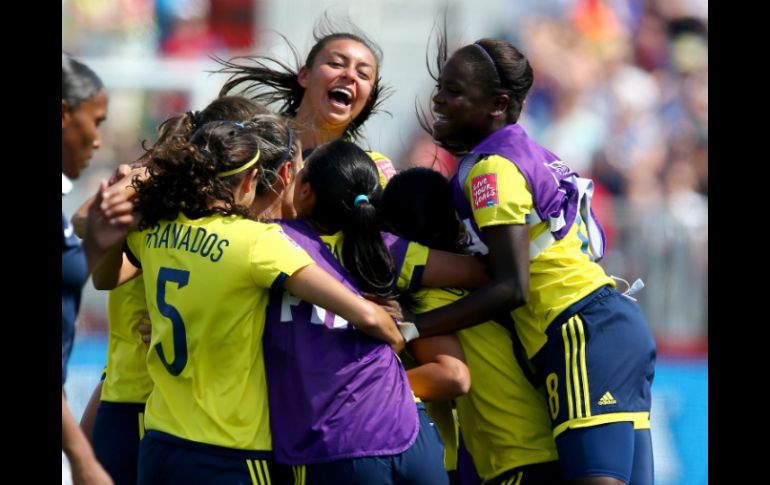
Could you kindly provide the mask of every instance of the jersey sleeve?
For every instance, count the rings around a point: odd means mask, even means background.
[[[423,287],[413,293],[411,298],[408,303],[408,309],[412,312],[418,315],[450,304],[470,294],[468,290],[457,288],[435,288]]]
[[[496,155],[492,155],[476,163],[472,168],[467,178],[464,189],[466,197],[470,204],[477,226],[481,228],[497,225],[516,224],[525,224],[527,215],[533,210],[533,199],[529,188],[523,175],[515,165],[503,157]]]
[[[426,265],[429,253],[429,248],[418,243],[409,241],[402,266],[398,278],[397,287],[402,291],[408,291],[416,289],[421,285],[422,275]]]
[[[390,159],[378,152],[371,151],[367,151],[367,153],[374,162],[378,169],[380,185],[384,188],[392,177],[396,174],[396,170]]]
[[[261,232],[256,237],[251,249],[249,263],[252,276],[258,286],[269,288],[279,285],[298,270],[314,262],[311,257],[276,224],[267,224]]]
[[[144,231],[130,231],[125,240],[123,249],[131,263],[138,268],[141,268],[142,250],[142,243],[146,238]]]

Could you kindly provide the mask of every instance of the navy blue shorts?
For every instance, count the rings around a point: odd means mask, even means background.
[[[634,485],[653,485],[653,459],[650,429],[633,429],[633,422],[617,422],[608,424],[583,428],[572,429],[555,438],[559,455],[570,459],[562,459],[562,467],[565,479],[574,480],[578,478],[595,476],[612,477]]]
[[[476,470],[470,454],[465,446],[460,432],[459,438],[457,476],[456,485],[496,485],[557,485],[566,484],[558,461],[554,461],[523,466],[505,471],[485,482],[479,477]]]
[[[547,329],[548,340],[544,349],[547,397],[556,437],[566,429],[624,421],[634,422],[637,429],[649,427],[649,413],[651,405],[651,386],[654,375],[656,348],[651,331],[638,305],[609,286],[604,286],[563,312]]]
[[[281,480],[273,480],[273,460],[271,451],[251,451],[231,449],[189,441],[150,429],[140,443],[139,456],[138,485],[240,485],[244,484],[261,485],[281,484]]]
[[[444,465],[444,445],[436,427],[425,410],[424,404],[418,402],[418,412],[420,427],[418,436],[414,444],[401,454],[393,455],[357,458],[341,460],[325,463],[291,467],[293,475],[293,485],[338,485],[343,483],[347,485],[393,485],[412,484],[449,485],[449,480]]]
[[[482,481],[478,474],[472,459],[471,455],[464,444],[462,433],[462,429],[460,429],[458,433],[458,445],[457,468],[455,476],[456,481],[452,485],[481,485]]]
[[[656,346],[651,331],[641,310],[636,303],[608,286],[603,286],[566,310],[550,324],[547,330],[548,340],[543,350],[546,377],[545,384],[555,438],[589,427],[599,427],[611,423],[630,423],[630,430],[650,430],[651,389],[656,355]],[[634,450],[634,434],[606,434],[581,432],[581,447],[612,448],[625,454],[625,460],[632,461]],[[582,454],[564,451],[559,447],[559,454],[565,474],[570,470],[587,467],[579,464]]]
[[[93,430],[93,446],[95,454],[98,460],[113,479],[115,485],[135,485],[137,478],[138,452],[140,440],[144,434],[144,425],[143,421],[145,405],[141,403],[114,403],[101,401],[97,410]]]
[[[563,479],[562,472],[558,460],[549,462],[523,466],[508,470],[485,482],[484,485],[565,485],[568,483]]]

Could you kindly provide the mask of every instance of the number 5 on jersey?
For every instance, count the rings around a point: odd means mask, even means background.
[[[157,343],[154,347],[161,361],[169,373],[175,376],[179,375],[185,367],[188,359],[186,341],[186,332],[184,322],[181,316],[176,308],[166,302],[166,283],[176,283],[179,290],[189,283],[189,271],[161,267],[159,271],[157,282],[156,300],[158,307],[160,313],[172,321],[173,349],[174,360],[170,363],[166,360],[166,355],[160,342]]]

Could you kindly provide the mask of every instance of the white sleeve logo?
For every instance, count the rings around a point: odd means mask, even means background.
[[[465,241],[461,243],[464,253],[474,255],[484,255],[488,254],[488,247],[479,237],[475,231],[469,219],[464,219],[463,221],[465,228]]]
[[[343,318],[323,308],[316,305],[312,305],[310,324],[324,325],[328,328],[333,329],[345,329],[349,327],[349,323]],[[310,304],[287,292],[284,292],[281,304],[280,322],[293,322],[292,307],[296,307],[302,304],[306,305]]]

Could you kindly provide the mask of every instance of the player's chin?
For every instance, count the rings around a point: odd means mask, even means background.
[[[77,178],[81,175],[83,171],[89,167],[90,163],[90,158],[88,158],[78,165],[76,169],[78,174],[74,177]]]
[[[432,137],[434,141],[438,144],[442,144],[451,138],[451,131],[446,128],[446,123],[434,122],[432,126]]]
[[[451,137],[437,137],[434,131],[433,139],[436,144],[447,151],[452,155],[456,157],[461,157],[467,154],[469,150],[468,146],[464,143],[457,141]]]
[[[451,122],[445,118],[442,117],[435,120],[432,125],[433,133],[433,138],[438,142],[442,143],[446,141],[450,141],[454,136],[454,130]]]
[[[324,122],[327,128],[331,129],[332,128],[342,127],[346,128],[353,120],[352,113],[349,111],[344,113],[336,112],[327,112],[323,117]]]

